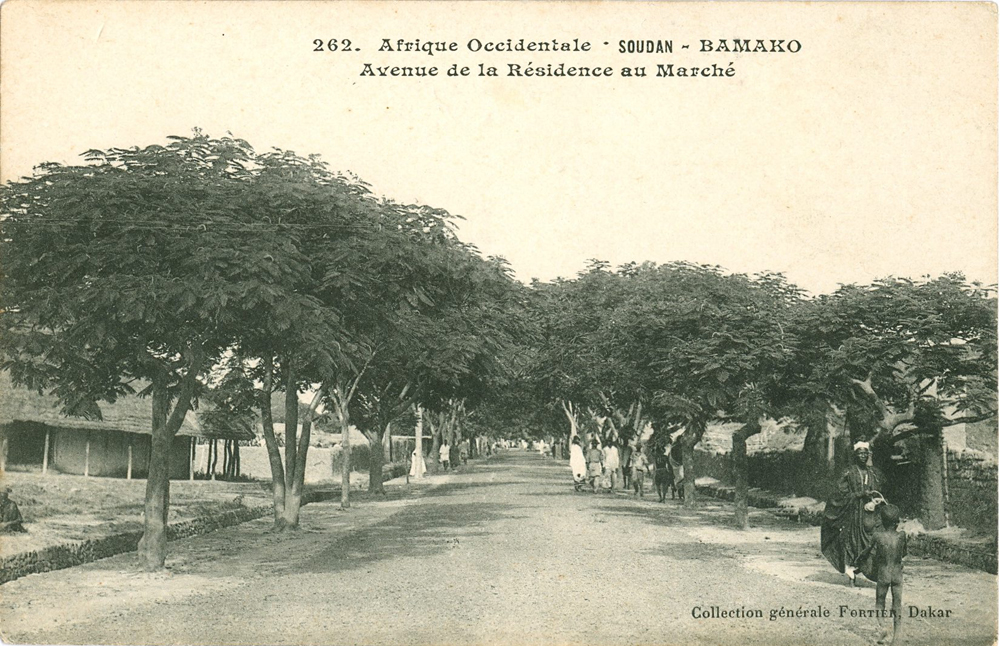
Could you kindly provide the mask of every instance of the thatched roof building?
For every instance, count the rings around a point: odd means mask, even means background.
[[[142,475],[148,470],[152,416],[152,403],[149,397],[122,396],[112,404],[104,402],[98,403],[102,419],[88,419],[63,415],[58,399],[52,395],[14,386],[8,373],[0,371],[0,468],[41,468],[43,472],[52,467],[62,472],[89,475],[123,476]],[[171,458],[171,477],[191,477],[193,473],[193,447],[195,438],[243,440],[253,439],[252,429],[214,427],[212,431],[204,430],[195,412],[189,412],[175,438]]]
[[[151,399],[134,396],[122,396],[113,404],[102,402],[98,404],[101,414],[101,420],[66,416],[62,413],[60,403],[56,396],[12,385],[9,373],[0,370],[0,425],[16,422],[29,422],[76,430],[113,431],[151,435],[152,407]],[[203,436],[196,415],[189,412],[178,432],[181,436]]]

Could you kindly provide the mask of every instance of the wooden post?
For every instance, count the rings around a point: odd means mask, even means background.
[[[85,457],[84,476],[89,477],[90,448],[90,433],[88,430],[86,439],[85,450]]]
[[[6,463],[8,448],[8,440],[5,434],[0,445],[0,471],[6,471]]]
[[[127,449],[127,481],[132,479],[133,453],[132,439],[130,435],[129,439],[129,443]]]
[[[45,474],[47,473],[48,461],[49,448],[50,442],[50,432],[48,428],[46,428],[44,441],[43,456],[42,473]]]
[[[194,480],[194,471],[195,449],[195,438],[191,437],[189,440],[189,480],[192,481]]]

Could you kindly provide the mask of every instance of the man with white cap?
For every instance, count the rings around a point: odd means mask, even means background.
[[[821,548],[824,555],[837,570],[847,574],[853,586],[856,574],[873,575],[869,546],[873,540],[877,521],[873,499],[882,485],[882,475],[868,463],[871,454],[869,442],[859,441],[854,444],[854,463],[844,471],[838,482],[837,490],[826,503],[821,531]]]

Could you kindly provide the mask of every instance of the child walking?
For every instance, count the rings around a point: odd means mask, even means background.
[[[884,644],[888,637],[888,618],[885,613],[885,604],[887,593],[891,588],[892,594],[891,612],[893,632],[891,644],[895,645],[901,636],[903,572],[902,560],[907,554],[907,542],[905,533],[897,530],[899,519],[899,510],[895,505],[885,504],[878,509],[882,527],[876,531],[871,548],[874,554],[874,567],[876,574],[876,607],[878,611],[881,634],[877,643]]]

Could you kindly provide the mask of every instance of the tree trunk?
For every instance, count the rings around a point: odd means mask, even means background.
[[[695,427],[689,427],[680,438],[682,461],[684,472],[683,488],[684,494],[684,498],[683,507],[690,508],[696,506],[695,473],[694,470],[694,447],[700,440],[704,430],[702,427],[700,434]]]
[[[297,384],[294,378],[292,360],[286,358],[285,411],[285,447],[285,463],[284,470],[286,495],[293,487],[296,459],[298,420],[298,391]]]
[[[233,460],[232,455],[232,440],[226,439],[224,443],[223,470],[224,479],[228,480],[232,479]]]
[[[201,361],[194,360],[190,362],[188,374],[182,379],[180,391],[172,412],[168,415],[170,408],[170,399],[164,383],[154,383],[152,398],[152,431],[150,461],[145,498],[144,533],[138,544],[138,552],[145,569],[150,571],[162,568],[166,557],[166,534],[169,506],[169,474],[171,443],[191,406],[197,376],[201,368]]]
[[[572,438],[579,434],[579,426],[577,418],[577,414],[573,406],[572,402],[561,402],[564,413],[569,421],[570,427],[569,434],[570,442],[572,442]]]
[[[349,418],[347,413],[345,403],[345,409],[342,415],[342,455],[343,459],[342,466],[342,476],[341,509],[348,509],[350,506],[350,491],[351,451],[349,425]]]
[[[215,480],[218,458],[218,439],[213,439],[210,446],[210,479]]]
[[[368,489],[369,493],[386,495],[385,494],[382,478],[382,471],[384,462],[382,438],[377,436],[369,439],[369,484]]]
[[[164,384],[154,383],[152,393],[152,427],[151,450],[145,495],[144,518],[144,531],[138,545],[138,553],[145,569],[151,571],[162,568],[165,562],[167,537],[166,532],[169,503],[169,463],[172,438],[167,425],[167,413],[170,405],[168,393]]]
[[[274,514],[274,528],[280,530],[284,528],[285,486],[284,470],[281,455],[274,432],[271,405],[271,395],[273,391],[273,359],[270,355],[263,358],[264,366],[263,386],[258,404],[260,409],[263,433],[272,475],[272,487]]]
[[[418,405],[416,408],[416,421],[414,429],[415,439],[415,446],[411,463],[411,468],[413,471],[415,479],[422,479],[425,465],[422,442],[423,418],[423,409]]]
[[[746,442],[749,437],[760,432],[761,428],[758,420],[746,424],[735,432],[732,439],[732,450],[730,455],[733,475],[735,480],[735,527],[745,530],[749,528],[748,509],[748,467]]]
[[[349,407],[352,391],[345,392],[342,386],[338,385],[331,390],[330,395],[333,402],[341,433],[341,509],[348,509],[350,505],[350,479],[351,463],[350,426],[350,416]]]
[[[920,482],[920,507],[921,521],[925,528],[930,531],[940,529],[946,526],[943,484],[943,454],[940,433],[929,435],[920,435]]]
[[[430,459],[426,465],[429,474],[436,474],[439,470],[439,459],[440,449],[442,442],[442,435],[439,423],[432,423],[432,445],[430,455]]]
[[[316,409],[321,400],[322,391],[318,391],[315,395],[312,403],[302,419],[301,428],[297,442],[297,447],[293,447],[295,451],[295,460],[290,478],[292,484],[286,488],[286,496],[285,509],[283,517],[286,528],[297,529],[299,525],[299,515],[304,487],[304,478],[307,465],[308,450],[311,437],[311,429]],[[285,479],[289,478],[287,469]]]

